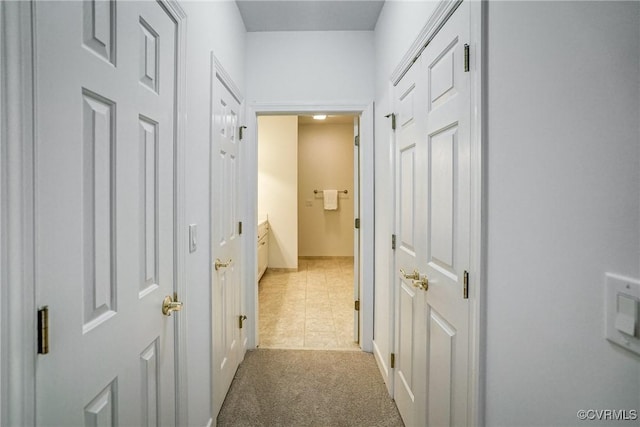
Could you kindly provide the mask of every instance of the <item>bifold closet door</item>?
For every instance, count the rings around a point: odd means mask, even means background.
[[[467,425],[469,415],[469,306],[465,291],[465,278],[469,269],[470,219],[470,80],[465,61],[465,45],[469,40],[469,3],[464,1],[429,43],[418,59],[396,87],[396,109],[398,113],[396,182],[397,200],[397,234],[400,242],[395,257],[398,270],[396,289],[397,306],[395,398],[406,425]]]

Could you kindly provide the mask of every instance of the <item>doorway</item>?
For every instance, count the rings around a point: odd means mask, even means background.
[[[351,114],[300,115],[258,116],[257,149],[258,189],[257,193],[258,231],[258,318],[259,346],[274,348],[324,348],[358,350],[358,318],[354,303],[359,294],[358,278],[359,248],[358,230],[354,227],[359,205],[359,159],[355,137],[359,131],[359,116]]]

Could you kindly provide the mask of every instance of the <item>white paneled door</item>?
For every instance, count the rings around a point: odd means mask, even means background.
[[[465,71],[465,45],[469,38],[469,5],[465,0],[427,46],[418,60],[395,88],[399,120],[397,134],[397,230],[400,244],[396,252],[396,265],[406,273],[399,272],[397,283],[396,401],[407,426],[427,425],[432,426],[467,425],[469,409],[469,305],[465,293],[465,273],[470,267],[470,104],[469,73]],[[418,279],[407,279],[415,269]]]
[[[212,151],[211,196],[212,252],[213,364],[213,415],[218,413],[238,367],[244,355],[245,348],[241,325],[244,320],[242,316],[241,255],[241,246],[239,230],[239,208],[241,195],[239,191],[240,154],[239,137],[240,101],[228,88],[212,62],[211,131]]]
[[[424,264],[424,254],[426,250],[426,228],[423,220],[425,200],[424,169],[426,154],[424,139],[424,128],[425,90],[419,68],[414,65],[405,75],[396,88],[396,198],[396,264],[398,271],[396,277],[396,326],[394,382],[395,386],[394,396],[399,410],[407,426],[424,425],[424,418],[418,417],[418,406],[424,405],[426,376],[424,363],[425,331],[425,325],[422,319],[425,309],[425,296],[422,288],[419,267]]]
[[[428,390],[426,407],[427,425],[433,426],[468,425],[469,365],[469,302],[465,294],[465,272],[469,270],[470,254],[470,73],[465,71],[465,45],[469,39],[469,4],[465,0],[423,52],[420,68],[426,78],[427,98],[425,140],[427,155],[426,170],[427,201],[421,221],[426,223],[426,274],[429,279],[429,288],[426,294],[426,316],[427,334],[426,361]]]
[[[37,356],[36,425],[140,426],[175,425],[174,319],[180,314],[162,315],[162,301],[175,291],[175,161],[176,23],[160,3],[100,1],[75,2],[35,2],[36,95],[35,216],[37,305],[49,307],[49,353]]]

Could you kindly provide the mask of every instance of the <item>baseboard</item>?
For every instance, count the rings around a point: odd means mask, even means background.
[[[384,381],[390,396],[393,397],[393,393],[390,374],[389,367],[386,361],[386,357],[382,355],[382,354],[377,344],[374,339],[373,344],[373,353],[382,377]]]
[[[265,274],[269,272],[295,272],[299,271],[298,268],[276,268],[268,267],[266,271],[265,270]]]

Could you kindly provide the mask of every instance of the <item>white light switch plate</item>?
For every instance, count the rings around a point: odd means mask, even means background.
[[[605,293],[606,338],[610,341],[627,349],[635,353],[640,354],[640,330],[638,317],[640,301],[640,281],[633,279],[609,273],[606,274]]]

